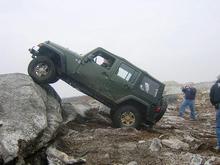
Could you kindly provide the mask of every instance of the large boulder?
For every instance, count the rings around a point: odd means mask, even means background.
[[[40,86],[33,81],[28,75],[22,74],[16,73],[18,74],[6,74],[0,75],[0,158],[2,158],[5,163],[9,162],[13,160],[17,157],[25,157],[30,154],[32,154],[41,148],[47,145],[50,140],[54,137],[59,126],[62,121],[61,111],[61,107],[59,101],[59,97],[51,86],[45,85]]]

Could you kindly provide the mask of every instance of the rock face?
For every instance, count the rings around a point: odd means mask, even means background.
[[[42,87],[35,83],[29,76],[22,74],[5,74],[0,76],[0,158],[2,157],[3,161],[6,163],[12,160],[17,157],[24,157],[34,152],[47,144],[55,135],[57,129],[62,121],[60,102],[54,98],[59,98],[53,88],[48,85]]]

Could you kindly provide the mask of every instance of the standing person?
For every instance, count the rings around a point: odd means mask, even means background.
[[[215,107],[216,111],[216,127],[217,143],[217,147],[216,145],[215,150],[220,151],[220,74],[217,78],[217,80],[215,84],[211,87],[210,94],[210,100],[211,104]]]
[[[181,105],[179,111],[179,116],[182,117],[183,117],[186,107],[187,108],[188,106],[191,112],[190,114],[191,120],[196,120],[195,104],[196,90],[197,89],[189,85],[186,85],[186,86],[182,88],[182,92],[183,92],[185,96],[184,95],[184,100]]]

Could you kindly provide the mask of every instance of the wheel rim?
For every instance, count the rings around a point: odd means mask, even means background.
[[[135,122],[135,117],[134,113],[130,112],[125,112],[121,114],[121,123],[126,126],[132,126]]]
[[[35,74],[39,77],[43,77],[47,75],[49,72],[49,66],[47,64],[43,63],[39,63],[34,69]]]

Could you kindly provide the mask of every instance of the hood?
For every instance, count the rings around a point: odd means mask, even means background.
[[[67,54],[70,55],[76,56],[80,58],[82,57],[77,53],[73,51],[72,51],[69,49],[55,43],[50,41],[47,41],[43,43],[38,46],[44,46],[50,49],[52,49],[58,53],[58,54],[63,55],[65,54],[66,56]]]

